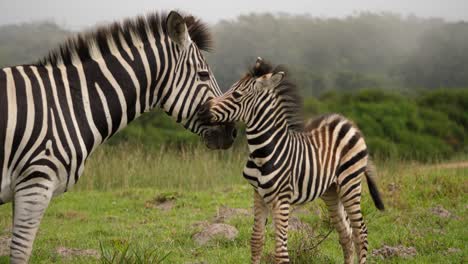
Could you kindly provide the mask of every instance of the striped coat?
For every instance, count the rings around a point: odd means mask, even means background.
[[[367,229],[363,221],[361,210],[361,180],[364,175],[367,179],[370,191],[376,205],[380,209],[384,208],[375,184],[371,177],[372,171],[367,148],[363,135],[349,120],[337,114],[326,115],[315,120],[304,126],[300,115],[301,109],[300,97],[293,83],[287,79],[284,71],[280,68],[274,68],[259,58],[256,64],[246,76],[233,85],[227,93],[206,103],[202,112],[202,118],[214,123],[240,121],[246,123],[246,134],[249,151],[248,161],[243,171],[243,175],[255,189],[254,196],[255,223],[251,242],[253,263],[260,263],[264,239],[265,221],[270,210],[273,215],[276,237],[275,259],[277,263],[289,263],[287,244],[287,235],[290,206],[305,203],[321,197],[327,204],[332,222],[338,232],[346,263],[353,263],[353,253],[355,248],[360,263],[365,263],[367,255]]]
[[[83,171],[87,159],[95,149],[142,114],[157,107],[162,109],[191,131],[201,136],[210,148],[227,148],[233,143],[234,128],[231,124],[215,126],[207,126],[198,117],[199,106],[211,98],[222,94],[200,50],[209,48],[210,38],[205,25],[191,16],[183,17],[176,12],[168,14],[157,14],[117,23],[72,38],[38,63],[0,69],[0,204],[14,201],[14,220],[11,259],[11,263],[24,263],[28,261],[36,233],[43,214],[52,197],[66,191],[76,184]]]

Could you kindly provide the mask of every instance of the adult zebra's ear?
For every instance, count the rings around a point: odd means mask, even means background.
[[[186,47],[190,42],[190,38],[188,30],[186,25],[185,20],[179,13],[175,11],[171,11],[168,16],[166,21],[166,25],[169,37],[176,43],[181,46]]]
[[[275,73],[266,74],[258,78],[257,77],[256,83],[258,88],[263,89],[273,89],[279,85],[283,80],[285,76],[285,72],[280,71]]]

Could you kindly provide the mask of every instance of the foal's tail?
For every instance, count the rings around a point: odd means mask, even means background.
[[[373,177],[374,177],[375,173],[375,168],[371,160],[369,158],[365,172],[365,174],[368,185],[369,190],[373,201],[377,209],[381,210],[382,211],[385,209],[380,193],[378,189],[375,181]]]

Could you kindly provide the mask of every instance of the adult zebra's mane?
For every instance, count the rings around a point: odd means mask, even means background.
[[[273,74],[280,72],[285,72],[285,77],[277,86],[273,88],[274,93],[280,101],[280,105],[283,109],[283,112],[286,116],[286,120],[290,129],[298,132],[302,132],[304,128],[304,121],[302,109],[303,101],[297,86],[293,80],[292,80],[288,70],[285,66],[279,65],[275,67],[268,62],[262,60],[259,65],[256,65],[250,69],[247,75],[247,78],[258,78],[266,74],[272,73]]]
[[[122,22],[115,22],[106,26],[102,26],[90,31],[78,34],[69,38],[57,48],[49,52],[49,54],[34,64],[38,66],[51,65],[56,65],[60,63],[71,64],[75,53],[83,62],[90,59],[90,51],[93,45],[97,45],[103,55],[110,53],[108,45],[109,38],[112,38],[118,47],[121,48],[122,44],[129,45],[132,41],[132,35],[137,37],[144,43],[148,42],[147,30],[152,33],[155,39],[158,39],[160,34],[167,34],[166,20],[168,16],[166,13],[154,13],[131,19],[127,19]],[[191,15],[185,15],[184,18],[191,38],[198,48],[207,51],[211,51],[212,47],[212,37],[206,24]],[[123,43],[122,36],[125,41],[127,43]]]

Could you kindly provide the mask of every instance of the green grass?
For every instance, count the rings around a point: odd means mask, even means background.
[[[84,176],[74,190],[54,199],[43,220],[35,245],[31,263],[106,263],[114,257],[113,263],[249,263],[249,239],[253,220],[251,216],[238,216],[226,222],[239,230],[239,235],[234,241],[216,240],[204,246],[198,246],[191,237],[201,229],[194,224],[200,221],[213,221],[221,205],[236,208],[252,208],[252,189],[240,176],[246,154],[238,149],[222,152],[206,151],[203,147],[175,152],[164,149],[156,153],[128,146],[103,148],[91,158]],[[381,213],[375,209],[365,188],[363,207],[364,216],[368,226],[370,250],[387,245],[399,245],[415,247],[418,253],[413,259],[370,257],[369,263],[466,263],[468,259],[468,223],[466,217],[468,206],[468,168],[445,169],[401,161],[378,162],[378,184],[383,194],[387,210]],[[312,250],[306,249],[314,246],[331,230],[322,201],[316,201],[304,206],[305,210],[297,216],[313,228],[313,234],[302,232],[290,232],[289,250],[295,263],[342,263],[342,255],[336,232],[332,232],[322,243]],[[55,250],[60,246],[68,248],[94,249],[105,254],[101,259],[90,257],[62,257]],[[7,235],[11,224],[11,204],[0,207],[0,236]],[[167,197],[176,201],[173,209],[165,211],[152,207],[153,200]],[[265,260],[270,259],[274,241],[271,225],[268,226]],[[449,219],[434,215],[430,209],[440,205],[455,215]],[[461,249],[458,253],[446,254],[448,247]],[[0,257],[0,263],[7,263],[7,257]]]

